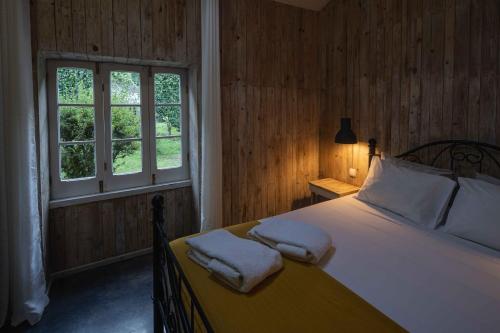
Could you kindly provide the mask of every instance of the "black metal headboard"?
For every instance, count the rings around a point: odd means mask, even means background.
[[[441,141],[435,141],[412,149],[395,157],[411,161],[436,167],[446,168],[455,171],[462,169],[474,170],[478,172],[485,172],[496,176],[500,176],[500,147],[491,144],[466,140],[443,140]],[[376,141],[370,138],[369,145],[369,156],[370,164],[373,156],[378,156],[375,151]]]

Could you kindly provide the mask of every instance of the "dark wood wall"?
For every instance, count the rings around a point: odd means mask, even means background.
[[[200,28],[200,0],[31,0],[32,39],[34,74],[36,79],[39,55],[111,60],[123,62],[150,61],[160,61],[176,66],[199,68],[201,51]],[[48,226],[48,263],[53,273],[151,246],[151,230],[148,213],[151,195],[142,195],[50,210]],[[170,225],[170,235],[178,237],[192,232],[197,220],[192,215],[194,211],[192,189],[188,187],[164,192],[169,212],[168,221],[176,221]],[[35,89],[40,85],[35,82]]]
[[[32,8],[35,12],[36,36],[37,41],[36,46],[39,51],[47,51],[60,52],[65,54],[72,53],[82,56],[102,56],[123,59],[158,60],[171,62],[175,64],[199,64],[200,50],[200,0],[32,0]]]
[[[55,272],[95,262],[100,260],[151,247],[152,243],[152,211],[151,200],[155,194],[142,194],[133,196],[53,209],[50,210],[49,246],[51,271]],[[192,199],[192,191],[189,187],[159,192],[165,197],[166,221],[175,221],[175,223],[167,223],[167,234],[173,239],[193,233],[194,222]]]
[[[395,154],[432,140],[454,138],[464,138],[500,144],[500,55],[499,51],[500,35],[500,2],[496,0],[363,0],[357,1],[337,0],[332,2],[320,13],[322,34],[321,47],[321,84],[320,175],[333,177],[360,184],[366,175],[367,161],[366,141],[372,137],[377,139],[382,150],[390,154]],[[333,136],[338,129],[341,116],[353,117],[355,131],[362,143],[353,147],[333,144]],[[347,170],[352,163],[361,172],[355,180],[348,179]]]
[[[221,0],[221,49],[223,172],[224,226],[264,217],[291,210],[309,201],[308,181],[318,176],[319,133],[318,125],[319,117],[319,17],[317,12],[307,11],[266,0]]]

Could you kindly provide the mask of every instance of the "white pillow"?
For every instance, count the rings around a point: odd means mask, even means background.
[[[422,172],[435,175],[447,176],[449,178],[453,176],[454,172],[451,170],[439,168],[434,167],[401,159],[392,157],[386,157],[381,159],[389,161],[397,166],[404,167],[415,171]]]
[[[448,178],[416,171],[403,167],[398,166],[389,160],[381,160],[375,157],[366,179],[356,198],[391,211],[403,216],[416,223],[433,229],[438,226],[447,210],[450,199],[454,190],[457,185],[454,181]]]
[[[449,213],[444,229],[445,232],[500,250],[500,186],[478,180],[466,178],[459,178],[460,187]]]

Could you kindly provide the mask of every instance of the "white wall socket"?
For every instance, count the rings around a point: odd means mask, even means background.
[[[349,171],[349,176],[353,178],[355,178],[357,175],[357,169],[354,168],[350,168]]]

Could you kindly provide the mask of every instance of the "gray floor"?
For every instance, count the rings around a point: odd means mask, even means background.
[[[55,281],[52,286],[50,294],[50,303],[41,321],[33,327],[24,328],[21,332],[38,333],[44,332],[57,333],[73,333],[89,332],[93,333],[128,332],[140,333],[145,332],[153,332],[153,310],[151,298],[152,282],[152,257],[148,255],[108,266],[80,273],[67,278]]]

